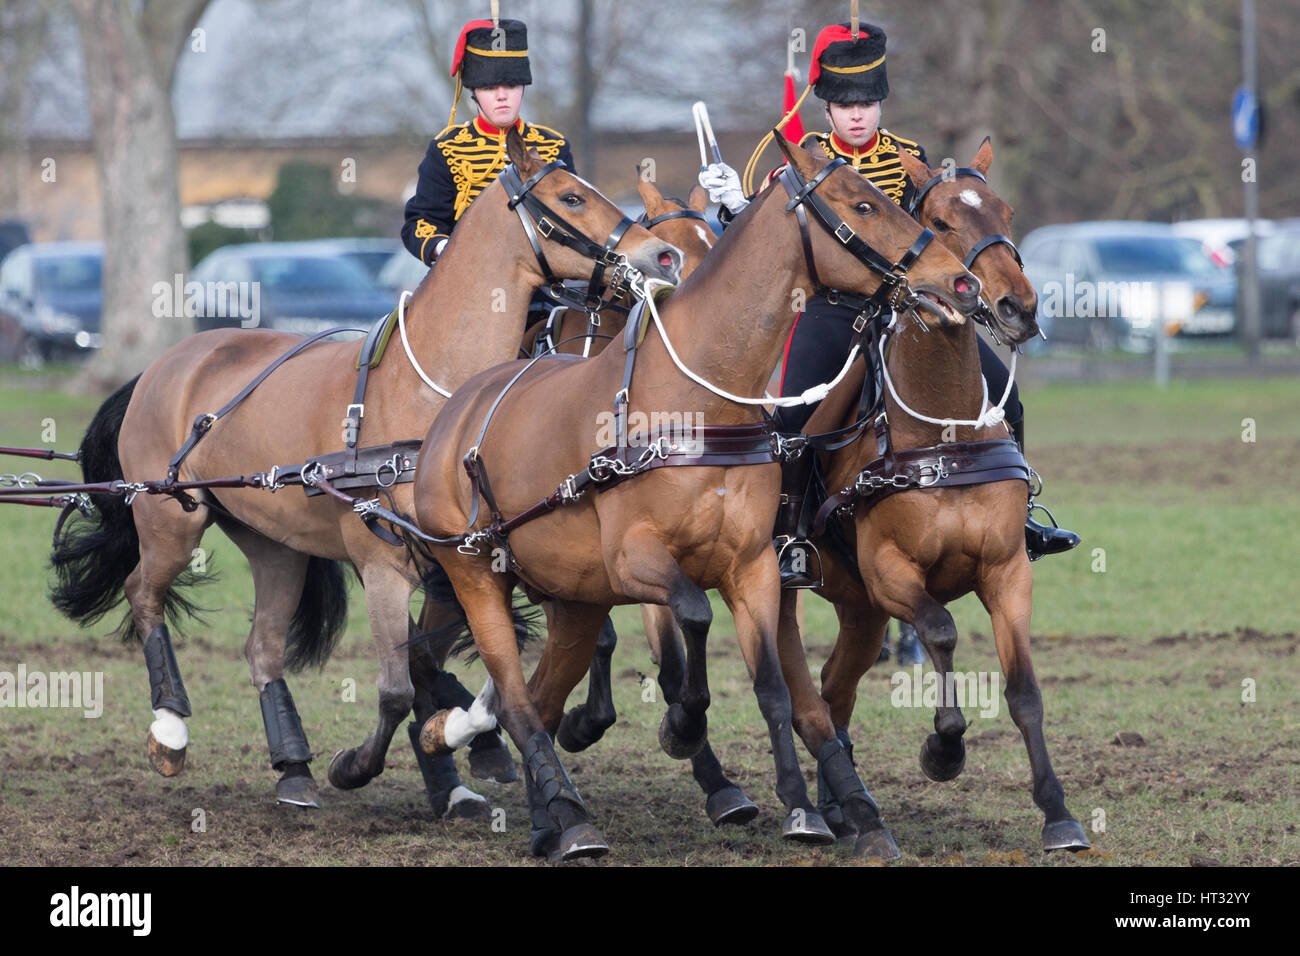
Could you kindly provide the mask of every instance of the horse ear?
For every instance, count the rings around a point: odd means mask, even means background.
[[[662,212],[664,205],[664,200],[662,195],[654,184],[638,174],[638,181],[637,188],[645,206],[647,217],[654,218]]]
[[[689,195],[687,204],[689,208],[698,212],[703,213],[707,210],[709,200],[707,191],[701,186],[697,184],[691,190]]]
[[[811,179],[829,163],[830,159],[819,149],[820,156],[814,155],[785,137],[781,130],[774,130],[774,138],[778,146],[788,162],[797,170],[804,179]]]
[[[983,175],[987,175],[989,169],[993,160],[993,150],[990,137],[986,136],[979,148],[971,164],[971,168],[978,170]]]
[[[930,168],[916,156],[904,149],[899,149],[897,154],[904,170],[918,191],[939,174],[939,172]]]
[[[506,149],[509,160],[516,168],[523,179],[527,179],[545,164],[541,156],[533,150],[526,148],[521,137],[516,129],[512,127],[506,135]]]

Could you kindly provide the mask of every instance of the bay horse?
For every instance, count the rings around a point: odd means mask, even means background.
[[[1026,743],[1033,777],[1033,799],[1046,816],[1041,838],[1045,851],[1088,849],[1086,835],[1065,806],[1064,792],[1052,769],[1043,733],[1043,707],[1030,656],[1032,577],[1023,531],[1029,498],[1029,481],[1006,477],[991,482],[865,494],[848,517],[838,508],[820,542],[824,580],[817,593],[834,605],[840,626],[832,653],[822,670],[820,696],[810,676],[796,620],[796,591],[782,592],[779,642],[795,709],[823,707],[845,745],[860,678],[876,662],[890,617],[913,624],[942,681],[934,733],[925,740],[919,761],[926,776],[935,781],[953,780],[964,766],[966,722],[956,699],[952,670],[957,631],[945,604],[974,590],[990,615],[1011,716]],[[976,447],[965,443],[1003,440],[1014,450],[1006,424],[982,414],[996,399],[983,384],[974,323],[967,320],[930,333],[904,323],[894,331],[885,367],[893,384],[883,395],[890,454],[906,461],[909,450],[932,448],[956,466],[969,467]],[[987,138],[969,166],[950,176],[900,152],[905,170],[920,190],[919,219],[977,274],[991,307],[982,313],[995,338],[1013,346],[1035,336],[1037,297],[1008,238],[1012,209],[983,181],[994,155]],[[828,489],[852,489],[882,448],[868,430],[866,438],[820,458]],[[854,424],[860,376],[835,389],[804,427],[810,435]],[[820,803],[834,828],[852,834],[853,824],[838,813],[834,794],[823,792]],[[832,500],[817,518],[831,514]],[[912,411],[941,423],[921,421]],[[835,530],[846,544],[837,547]]]
[[[341,448],[350,428],[378,446],[419,438],[444,405],[444,396],[422,384],[427,375],[445,391],[516,354],[533,290],[553,279],[586,277],[596,261],[675,281],[680,274],[681,252],[632,223],[588,182],[528,151],[512,129],[505,142],[510,166],[466,211],[444,253],[411,297],[408,357],[418,357],[424,372],[399,356],[373,367],[363,400],[354,390],[361,346],[354,342],[319,342],[293,356],[251,391],[223,425],[212,412],[302,338],[268,330],[221,329],[194,335],[174,347],[105,402],[82,443],[87,481],[121,478],[136,482],[162,477],[182,442],[191,448],[176,476],[185,479],[215,478],[308,459]],[[124,638],[143,636],[154,715],[148,738],[149,761],[165,777],[184,769],[190,709],[166,624],[192,607],[175,589],[206,529],[216,522],[252,565],[256,604],[245,654],[262,709],[279,799],[316,807],[319,795],[308,766],[311,754],[283,674],[288,648],[290,664],[323,662],[343,623],[345,603],[340,562],[348,561],[362,581],[379,663],[378,727],[360,747],[341,752],[330,764],[329,779],[337,789],[357,788],[382,772],[392,733],[411,708],[414,693],[408,667],[409,599],[421,579],[404,552],[371,533],[366,524],[330,495],[267,494],[263,489],[197,490],[187,506],[142,494],[131,503],[109,500],[90,521],[57,541],[52,563],[60,579],[53,596],[56,606],[85,625],[127,599]],[[411,507],[411,485],[395,479],[387,490],[397,508]],[[210,427],[218,434],[196,444]],[[610,236],[603,247],[589,236]]]
[[[668,606],[687,638],[685,672],[660,729],[660,742],[672,757],[689,757],[704,743],[709,696],[703,650],[712,613],[704,588],[718,588],[729,607],[772,744],[786,837],[820,843],[834,838],[808,797],[791,738],[791,699],[783,680],[776,642],[780,584],[771,539],[779,480],[770,427],[757,406],[732,399],[764,389],[794,319],[793,297],[820,278],[836,287],[866,296],[883,292],[945,322],[978,304],[978,281],[886,196],[862,177],[777,136],[789,164],[784,182],[791,201],[772,188],[739,217],[704,262],[664,305],[658,336],[630,326],[623,345],[586,360],[557,356],[536,360],[525,376],[519,362],[486,371],[458,390],[427,433],[416,475],[415,516],[424,532],[459,546],[437,548],[437,559],[451,582],[493,683],[499,719],[522,753],[532,821],[531,850],[561,859],[608,852],[551,744],[569,692],[589,667],[601,625],[614,604],[648,603]],[[618,415],[693,412],[750,458],[707,450],[689,469],[657,467],[602,494],[574,495],[572,484],[609,423],[598,403],[602,395],[615,398],[618,454],[629,449]],[[821,716],[825,747],[817,755],[865,843],[893,844],[828,720]],[[519,581],[555,605],[545,653],[530,683],[523,676],[510,610],[510,595]],[[501,535],[499,515],[525,512],[547,516]],[[492,525],[474,528],[489,463]],[[508,557],[503,571],[495,571],[475,545],[488,538]],[[445,747],[437,714],[421,734],[429,751]],[[661,434],[645,452],[670,460],[678,448]],[[568,507],[534,508],[539,498],[559,502],[569,488]],[[809,209],[819,223],[808,232]],[[478,477],[472,483],[461,456]],[[675,364],[694,370],[689,379]]]

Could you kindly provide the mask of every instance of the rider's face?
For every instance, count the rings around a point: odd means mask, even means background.
[[[485,120],[500,129],[505,129],[515,122],[519,114],[524,86],[504,86],[485,87],[474,90],[474,97],[479,109]]]
[[[843,141],[851,146],[857,147],[867,144],[876,133],[879,125],[881,111],[879,102],[859,102],[855,103],[826,103],[826,111],[833,130]]]

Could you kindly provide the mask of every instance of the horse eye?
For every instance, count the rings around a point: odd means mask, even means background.
[[[563,196],[561,201],[566,205],[572,208],[580,205],[583,203],[583,199],[575,193],[568,193]]]
[[[948,232],[952,231],[952,227],[943,220],[935,217],[932,221],[936,229],[944,232]]]
[[[858,204],[855,208],[858,214],[864,216],[872,214],[874,210],[869,203],[863,202]]]

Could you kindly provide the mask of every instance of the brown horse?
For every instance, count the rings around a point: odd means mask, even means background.
[[[1012,718],[1026,742],[1033,775],[1033,798],[1047,818],[1042,834],[1044,850],[1088,848],[1084,832],[1065,807],[1063,790],[1052,769],[1043,734],[1041,697],[1030,658],[1029,632],[1033,583],[1023,532],[1028,500],[1028,483],[1017,479],[942,488],[912,489],[857,503],[851,519],[831,519],[849,545],[841,551],[830,534],[819,539],[825,581],[818,593],[834,604],[840,627],[832,655],[823,668],[820,698],[811,680],[796,621],[796,591],[782,592],[780,645],[795,709],[824,707],[845,744],[860,678],[877,659],[889,617],[912,623],[943,681],[933,733],[922,747],[921,767],[932,780],[952,780],[963,768],[965,719],[956,701],[951,675],[957,632],[945,604],[974,590],[990,614]],[[997,339],[1015,345],[1037,334],[1036,295],[1009,240],[984,244],[985,238],[1009,235],[1012,209],[982,180],[994,157],[987,139],[970,165],[975,172],[947,178],[907,154],[900,154],[909,177],[924,191],[919,218],[978,274],[992,308],[986,315]],[[904,323],[894,334],[887,365],[899,397],[913,410],[932,419],[978,420],[985,400],[974,323],[966,322],[928,333]],[[945,426],[921,421],[902,409],[886,389],[885,408],[893,453],[934,446],[961,461],[962,443],[1009,438],[1005,424]],[[828,489],[851,487],[880,449],[869,430],[865,438],[821,459]],[[860,376],[835,390],[805,425],[811,435],[853,423]],[[833,796],[823,792],[821,804],[836,829],[852,832],[852,822],[840,819]]]
[[[669,755],[688,757],[704,743],[708,691],[703,649],[712,613],[704,588],[718,588],[733,614],[739,640],[771,738],[787,837],[822,842],[833,838],[808,798],[791,737],[791,705],[775,647],[780,587],[771,537],[780,472],[768,450],[764,466],[729,467],[724,453],[688,469],[658,468],[600,494],[592,493],[510,533],[507,569],[500,574],[468,545],[438,551],[497,691],[501,722],[522,752],[533,820],[532,849],[565,858],[608,851],[550,743],[569,692],[589,667],[601,624],[614,604],[649,603],[669,606],[687,638],[685,676],[659,732]],[[844,290],[870,296],[885,280],[864,263],[899,263],[887,288],[945,323],[978,303],[978,281],[938,245],[925,246],[912,219],[861,176],[778,138],[791,166],[785,183],[794,200],[770,190],[739,218],[704,263],[663,307],[661,335],[648,334],[627,384],[624,349],[609,349],[587,361],[560,356],[540,360],[503,395],[501,389],[523,371],[517,362],[478,375],[457,392],[427,434],[416,477],[416,516],[427,533],[452,538],[471,524],[479,486],[468,482],[461,456],[477,469],[492,471],[493,513],[518,514],[555,491],[555,482],[582,470],[607,423],[600,397],[629,397],[628,417],[690,413],[731,435],[769,435],[758,408],[717,392],[761,393],[793,322],[792,297],[813,282],[798,223],[806,207],[819,214],[807,241],[821,279]],[[522,672],[508,602],[519,580],[555,602],[547,649],[529,687]],[[892,843],[826,718],[822,719],[826,750],[818,753],[866,840]],[[430,748],[442,745],[436,718],[425,729]],[[676,360],[710,383],[707,388],[677,371]],[[857,233],[892,255],[885,261]],[[479,434],[491,407],[493,427]],[[665,457],[665,436],[654,444]]]
[[[90,622],[127,597],[127,632],[144,636],[155,718],[149,737],[150,762],[166,776],[184,768],[189,707],[164,619],[184,604],[173,589],[210,524],[217,523],[251,562],[256,592],[252,630],[244,651],[260,697],[279,796],[288,802],[317,805],[316,787],[306,763],[312,758],[283,675],[288,634],[292,656],[305,663],[324,659],[341,623],[342,577],[333,562],[349,561],[362,582],[379,661],[379,722],[362,747],[341,753],[330,765],[330,781],[340,789],[360,786],[381,772],[393,731],[412,706],[413,690],[408,670],[409,599],[420,578],[404,552],[377,537],[335,498],[249,489],[204,489],[191,511],[161,497],[139,496],[129,508],[110,502],[97,523],[57,547],[53,562],[63,581],[54,599],[71,617]],[[598,237],[613,237],[626,218],[588,183],[526,149],[512,130],[505,145],[517,183],[493,182],[466,212],[439,262],[414,293],[410,306],[409,348],[437,384],[450,391],[476,372],[515,356],[533,290],[551,278],[582,278],[592,271],[594,254],[613,260]],[[425,385],[405,356],[394,355],[372,370],[363,409],[352,409],[359,345],[355,342],[313,344],[277,369],[240,404],[185,460],[179,477],[200,480],[304,461],[342,447],[340,420],[346,413],[367,446],[420,438],[445,401]],[[264,330],[218,330],[193,336],[172,349],[104,404],[83,445],[87,480],[160,479],[194,423],[231,397],[301,338]],[[674,281],[680,273],[680,251],[633,224],[617,241],[618,257],[643,272]],[[398,483],[389,488],[395,508],[411,509],[411,485]]]

